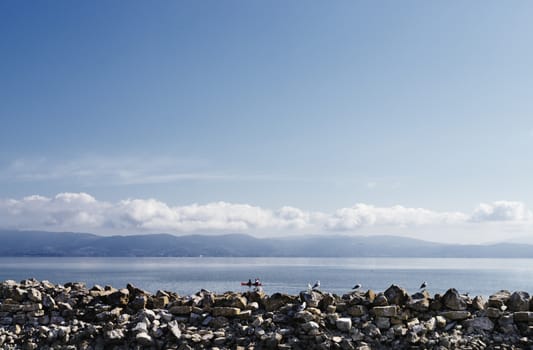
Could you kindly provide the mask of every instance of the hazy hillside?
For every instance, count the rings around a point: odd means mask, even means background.
[[[126,236],[101,236],[83,233],[23,231],[0,231],[0,256],[174,256],[188,257],[201,256],[226,257],[243,257],[247,256],[262,257],[431,257],[494,257],[517,258],[533,258],[533,245],[505,243],[489,245],[447,245],[400,237],[388,236],[358,237],[336,236],[317,236],[294,238],[259,239],[248,235],[236,234],[217,236],[198,235],[176,236],[168,234],[157,234]]]

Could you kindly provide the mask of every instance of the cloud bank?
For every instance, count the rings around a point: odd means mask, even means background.
[[[350,207],[338,209],[332,213],[312,212],[288,206],[273,210],[251,205],[222,202],[173,206],[155,199],[128,199],[113,203],[99,200],[86,193],[60,193],[53,197],[34,195],[18,199],[0,199],[0,228],[12,229],[92,232],[106,234],[134,234],[154,232],[163,232],[180,234],[198,232],[214,234],[232,232],[242,232],[266,236],[335,232],[349,234],[380,232],[381,233],[409,233],[416,236],[417,232],[424,232],[463,230],[468,226],[472,231],[485,232],[481,229],[493,224],[507,225],[507,232],[510,228],[523,227],[533,224],[533,214],[522,202],[500,201],[479,204],[470,214],[459,212],[440,212],[422,208],[413,208],[401,206],[381,207],[360,203]]]

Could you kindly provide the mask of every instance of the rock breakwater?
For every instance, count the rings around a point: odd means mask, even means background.
[[[429,295],[426,291],[410,295],[401,287],[393,285],[383,292],[359,291],[340,296],[320,291],[303,291],[298,295],[276,294],[266,295],[260,291],[214,293],[204,290],[188,297],[167,291],[158,291],[153,294],[130,285],[123,289],[95,286],[88,288],[82,283],[69,283],[61,285],[30,279],[19,282],[5,281],[0,284],[0,347],[4,349],[261,349],[464,349],[533,349],[533,301],[527,292],[499,291],[486,300],[478,296],[473,298],[459,293],[453,288],[440,295]]]

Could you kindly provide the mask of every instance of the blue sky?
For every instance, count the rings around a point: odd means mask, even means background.
[[[52,200],[62,193],[86,193],[97,201],[116,208],[121,201],[153,199],[170,208],[231,202],[277,213],[285,206],[330,217],[360,203],[385,210],[393,207],[416,208],[436,213],[462,213],[471,222],[484,203],[493,208],[490,215],[528,223],[533,204],[533,47],[531,45],[533,3],[524,0],[506,4],[497,1],[94,1],[0,2],[0,204],[8,223],[10,200],[23,203],[25,197],[36,195]],[[425,227],[403,228],[404,233],[434,239]],[[519,236],[528,235],[529,228],[504,227]],[[93,230],[92,226],[50,226],[49,228]],[[467,230],[478,239],[486,229],[476,226]],[[489,239],[505,238],[499,227]],[[503,204],[505,215],[493,215]],[[358,232],[358,226],[348,225],[348,232]],[[12,220],[15,227],[26,227],[22,222]],[[280,231],[292,232],[291,225]]]

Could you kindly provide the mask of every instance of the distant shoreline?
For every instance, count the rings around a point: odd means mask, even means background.
[[[0,249],[0,257],[207,257],[315,257],[319,258],[338,257],[401,258],[533,258],[533,245],[510,243],[502,243],[487,245],[472,245],[442,244],[395,236],[314,236],[285,239],[269,238],[260,239],[244,234],[232,234],[217,236],[199,235],[176,236],[168,234],[155,234],[124,236],[101,236],[85,233],[0,230],[0,238],[2,242]]]

